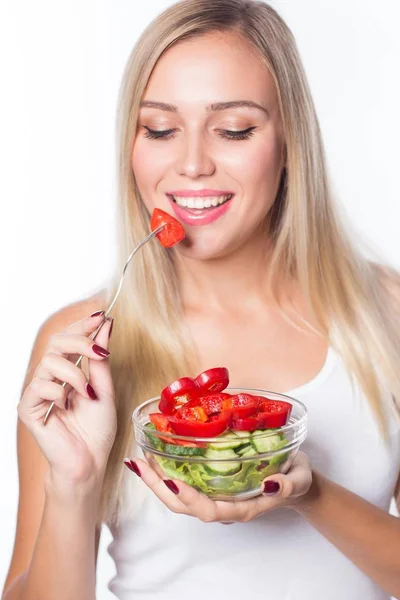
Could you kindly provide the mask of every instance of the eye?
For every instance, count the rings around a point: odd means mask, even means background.
[[[167,139],[172,136],[172,135],[175,130],[176,129],[162,130],[153,130],[146,126],[143,127],[147,130],[146,131],[144,135],[146,138],[153,139]]]
[[[244,130],[237,131],[227,130],[218,130],[221,137],[230,140],[241,140],[248,139],[252,136],[254,131],[257,128],[254,126],[248,128]]]
[[[248,139],[252,136],[254,131],[257,128],[254,126],[248,128],[244,130],[235,131],[229,130],[218,130],[220,137],[230,140],[243,140]],[[150,139],[167,139],[171,138],[176,130],[175,129],[161,130],[153,130],[146,126],[143,127],[146,129],[144,136]]]

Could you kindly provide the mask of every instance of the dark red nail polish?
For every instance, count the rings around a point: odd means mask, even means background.
[[[95,353],[103,357],[105,357],[109,356],[110,352],[102,347],[96,344],[93,344],[92,349]]]
[[[141,477],[141,474],[139,468],[135,462],[131,460],[127,459],[123,461],[126,466],[133,472],[140,477]]]
[[[140,477],[141,477],[141,473],[139,468],[136,462],[132,460],[130,462],[133,472],[134,472]]]
[[[87,382],[86,385],[86,391],[89,396],[92,400],[97,400],[98,398],[93,388],[89,382]]]
[[[175,494],[177,494],[179,493],[179,489],[175,483],[171,480],[164,480],[165,485]]]
[[[109,333],[109,339],[110,339],[113,327],[114,321],[114,317],[113,319],[112,317],[111,322]]]
[[[271,480],[267,480],[264,484],[264,493],[269,494],[274,494],[278,493],[280,489],[280,485],[279,482]]]
[[[90,315],[92,317],[93,317],[99,316],[106,313],[105,312],[104,310],[100,310],[95,312]]]

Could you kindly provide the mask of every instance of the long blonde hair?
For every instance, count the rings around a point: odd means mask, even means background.
[[[353,373],[367,397],[384,433],[385,427],[380,380],[381,376],[395,399],[400,398],[399,351],[399,314],[393,310],[387,283],[397,281],[397,276],[388,268],[384,271],[376,264],[363,257],[352,241],[352,235],[344,227],[329,187],[322,140],[314,105],[293,35],[278,13],[266,3],[253,0],[184,0],[173,5],[157,17],[144,31],[128,59],[120,91],[117,130],[119,177],[118,181],[117,230],[118,251],[115,275],[107,290],[107,306],[115,294],[123,266],[132,249],[149,233],[149,215],[140,197],[131,166],[132,149],[136,133],[140,101],[156,63],[167,49],[180,41],[215,31],[236,33],[255,48],[274,79],[277,91],[286,147],[286,171],[270,214],[270,234],[274,244],[270,284],[279,305],[279,280],[295,277],[319,324],[319,332],[340,354],[349,372]],[[101,513],[103,521],[117,522],[122,497],[123,459],[129,452],[133,436],[131,416],[136,405],[159,393],[160,389],[175,378],[195,371],[195,351],[186,342],[181,305],[173,262],[173,250],[166,251],[158,243],[148,243],[127,270],[121,294],[114,308],[115,325],[111,343],[111,367],[115,386],[118,421],[117,436],[109,458],[103,490]]]

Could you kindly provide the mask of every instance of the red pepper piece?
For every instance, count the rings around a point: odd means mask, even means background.
[[[259,429],[276,428],[284,426],[290,417],[292,406],[290,403],[284,401],[264,400],[260,404],[260,411],[258,415],[259,423]]]
[[[227,369],[223,367],[220,367],[207,370],[198,375],[195,380],[197,384],[201,389],[202,395],[209,393],[217,393],[222,391],[228,386],[229,382],[229,373]]]
[[[176,411],[173,416],[179,419],[204,422],[207,421],[208,417],[203,407],[199,406],[188,406],[186,403],[185,405]],[[196,400],[187,403],[192,405]]]
[[[193,379],[188,377],[184,377],[175,381],[162,390],[159,405],[159,410],[163,413],[167,415],[173,414],[174,410],[197,397],[199,393],[198,387]]]
[[[160,209],[156,208],[153,211],[150,223],[151,230],[153,231],[161,225],[166,225],[156,236],[162,245],[167,248],[171,247],[183,240],[186,234],[184,229],[180,222],[169,214]]]
[[[259,428],[259,422],[258,415],[249,416],[249,417],[234,419],[230,419],[230,427],[232,430],[247,431],[253,431]]]
[[[244,393],[240,393],[232,396],[230,398],[223,401],[223,409],[227,410],[231,410],[232,419],[239,419],[243,418],[248,417],[255,414],[258,410],[260,405],[260,401],[259,397]]]
[[[196,437],[214,437],[219,435],[228,429],[229,419],[230,415],[229,411],[224,411],[213,418],[210,418],[207,422],[193,421],[188,421],[176,418],[175,416],[168,417],[169,423],[178,435]]]
[[[171,426],[168,420],[167,416],[160,413],[150,413],[149,416],[150,422],[153,423],[157,431],[170,433],[175,435],[176,433]],[[195,447],[202,445],[181,440],[177,440],[173,438],[169,438],[161,436],[159,438],[168,443],[177,445]]]
[[[199,404],[203,407],[207,415],[218,413],[222,410],[223,406],[223,401],[231,397],[229,394],[222,392],[223,393],[210,394],[204,395],[206,396],[201,396],[198,400]]]

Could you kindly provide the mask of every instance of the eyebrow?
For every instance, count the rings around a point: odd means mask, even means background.
[[[266,108],[253,101],[247,100],[237,100],[239,101],[234,101],[213,103],[206,106],[206,111],[212,112],[234,108],[246,107],[255,108],[260,110],[269,115],[269,114]],[[178,107],[174,105],[162,102],[156,101],[147,100],[141,102],[140,107],[143,108],[147,107],[150,108],[157,108],[166,111],[175,113],[178,112]]]

